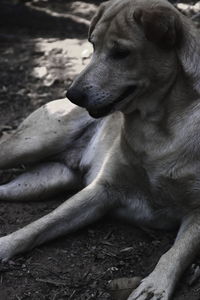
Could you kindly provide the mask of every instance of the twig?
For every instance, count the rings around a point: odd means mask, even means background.
[[[48,279],[36,278],[36,281],[50,284],[57,286],[64,286],[67,284],[65,283],[60,281]]]
[[[73,299],[71,298],[75,295],[76,291],[75,289],[70,296],[69,299]]]

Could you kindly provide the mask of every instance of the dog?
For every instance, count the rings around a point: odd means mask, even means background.
[[[0,239],[0,260],[8,260],[15,255],[21,253],[59,236],[69,233],[89,224],[109,213],[134,224],[161,229],[180,228],[173,246],[161,257],[152,273],[141,281],[140,285],[129,295],[128,300],[164,300],[171,299],[177,282],[184,270],[190,265],[200,248],[200,36],[193,23],[165,0],[112,0],[101,5],[91,24],[89,32],[89,41],[93,44],[94,52],[90,62],[75,80],[67,92],[67,98],[50,102],[32,113],[19,127],[16,132],[0,145],[0,169],[8,169],[24,164],[31,168],[11,181],[0,186],[0,199],[6,201],[31,201],[49,197],[57,193],[73,189],[76,193],[52,212],[36,221]]]

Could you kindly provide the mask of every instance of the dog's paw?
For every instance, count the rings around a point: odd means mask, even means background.
[[[8,236],[1,237],[0,240],[0,261],[8,261],[14,254],[13,248],[12,237],[11,235],[6,235]]]
[[[146,278],[145,278],[139,286],[138,288],[134,290],[128,298],[128,300],[169,300],[169,294],[167,288],[166,289],[162,286],[168,286],[162,284],[162,280],[156,280],[150,276]]]

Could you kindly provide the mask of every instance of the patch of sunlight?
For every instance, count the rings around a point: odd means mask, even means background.
[[[56,80],[60,80],[64,81],[68,78],[72,78],[79,73],[80,73],[85,66],[89,61],[93,51],[91,44],[85,39],[63,39],[65,40],[51,39],[40,38],[35,40],[36,42],[36,51],[41,54],[40,56],[35,58],[34,63],[35,67],[32,72],[32,76],[43,80],[45,86],[51,86]]]
[[[189,13],[189,11],[193,13],[197,13],[200,12],[200,2],[197,2],[197,3],[193,5],[191,4],[182,3],[178,3],[176,6],[182,11],[187,13],[187,10]]]

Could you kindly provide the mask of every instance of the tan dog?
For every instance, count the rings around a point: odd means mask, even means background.
[[[27,118],[12,137],[0,145],[0,168],[5,169],[21,164],[36,165],[31,169],[7,184],[0,187],[0,199],[11,201],[40,199],[64,190],[75,188],[81,190],[48,215],[17,231],[0,239],[0,258],[5,261],[13,256],[61,235],[66,234],[90,223],[110,212],[117,217],[123,218],[133,223],[164,229],[180,226],[177,238],[172,248],[162,256],[153,272],[143,280],[137,289],[129,296],[129,300],[161,299],[166,300],[171,297],[176,283],[182,273],[200,249],[200,38],[190,21],[165,0],[114,0],[101,6],[91,25],[89,39],[94,44],[94,53],[90,63],[74,82],[67,94],[69,99],[83,108],[76,107],[65,99],[52,102],[42,107]]]

